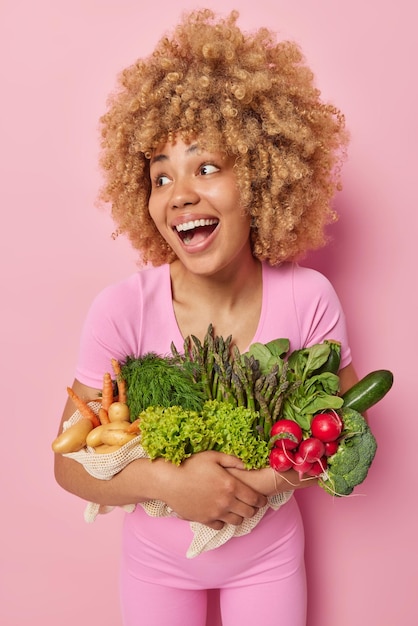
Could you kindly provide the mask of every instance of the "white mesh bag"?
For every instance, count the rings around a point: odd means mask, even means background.
[[[292,497],[293,491],[287,491],[269,498],[268,504],[262,508],[250,519],[246,519],[238,526],[227,524],[220,530],[215,530],[203,524],[195,522],[190,522],[190,526],[193,533],[193,539],[186,554],[187,558],[193,558],[205,551],[216,549],[233,537],[238,537],[249,533],[259,522],[269,508],[277,510]],[[140,444],[140,435],[122,446],[117,451],[107,454],[96,454],[93,448],[86,447],[76,452],[63,455],[81,463],[88,473],[97,479],[108,480],[118,473],[134,460],[142,458],[147,458],[147,454]],[[163,502],[156,500],[140,503],[148,515],[155,517],[162,517],[175,516],[174,511]],[[93,522],[99,514],[103,514],[112,511],[114,507],[101,505],[94,503],[88,503],[84,513],[84,519],[89,523]],[[77,410],[63,426],[64,431],[82,417]],[[89,406],[97,413],[100,407],[100,402],[90,402]],[[135,510],[136,504],[129,504],[122,507],[125,511],[130,512]]]

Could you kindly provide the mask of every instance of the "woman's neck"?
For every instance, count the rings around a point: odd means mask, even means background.
[[[260,262],[253,258],[251,262],[225,270],[213,276],[202,276],[189,273],[183,265],[176,261],[171,266],[171,277],[173,305],[178,325],[183,337],[193,334],[202,340],[210,324],[214,325],[216,335],[228,336],[232,334],[234,342],[241,349],[245,349],[251,341],[256,331],[261,313],[262,295],[262,267]]]

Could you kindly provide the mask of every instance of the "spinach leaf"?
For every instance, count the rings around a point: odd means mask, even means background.
[[[321,367],[327,360],[331,349],[329,344],[325,343],[320,344],[316,344],[304,349],[294,351],[289,357],[289,365],[294,371],[297,378],[304,380],[314,371]]]

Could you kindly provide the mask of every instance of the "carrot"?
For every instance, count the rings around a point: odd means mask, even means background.
[[[108,410],[113,401],[113,384],[110,373],[106,372],[103,377],[103,384],[101,402],[102,407],[105,411],[109,411]]]
[[[92,409],[86,402],[77,395],[71,387],[67,387],[67,392],[70,398],[83,417],[90,419],[94,427],[98,426],[100,425],[100,421],[98,417]]]
[[[127,404],[127,394],[126,383],[122,376],[120,364],[117,359],[112,359],[112,366],[117,379],[118,391],[118,401]]]
[[[110,420],[108,415],[108,411],[102,407],[99,410],[98,415],[101,425],[110,423]]]
[[[138,433],[140,430],[140,420],[139,418],[135,420],[135,421],[131,423],[127,429],[127,432],[132,433]]]

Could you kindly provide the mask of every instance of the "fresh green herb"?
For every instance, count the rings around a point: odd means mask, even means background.
[[[196,364],[184,361],[181,365],[171,357],[161,357],[153,353],[148,353],[143,356],[136,358],[129,356],[121,366],[121,374],[126,383],[128,391],[127,396],[127,403],[129,407],[132,422],[136,419],[141,412],[149,406],[169,407],[178,405],[187,410],[200,411],[206,398],[203,392],[202,384],[196,375]]]

